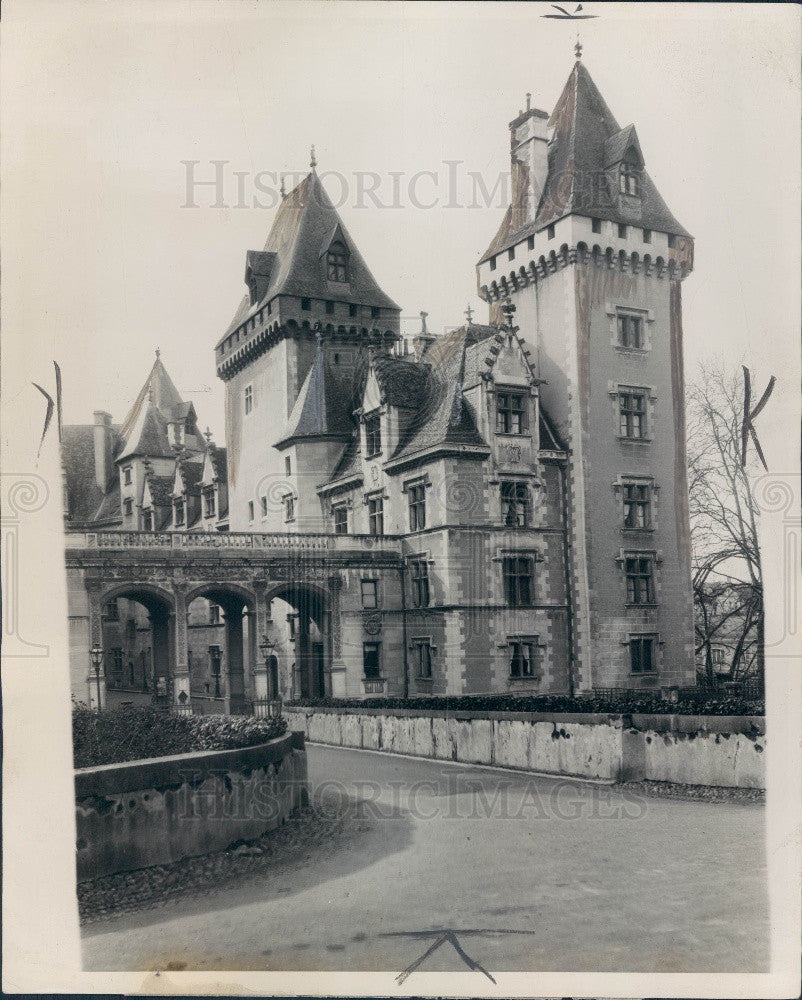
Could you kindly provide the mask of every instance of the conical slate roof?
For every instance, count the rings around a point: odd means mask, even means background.
[[[671,213],[646,171],[641,171],[641,197],[628,199],[625,207],[619,202],[616,172],[610,170],[631,148],[641,161],[642,155],[634,126],[620,127],[583,63],[578,59],[547,124],[554,131],[549,147],[548,176],[535,219],[515,231],[511,230],[512,212],[508,210],[498,232],[481,258],[481,262],[569,214],[595,217],[686,237],[690,235]]]
[[[277,447],[299,438],[340,437],[347,440],[354,431],[355,426],[351,416],[354,407],[353,394],[353,385],[338,377],[327,363],[323,351],[319,349],[300,391]]]
[[[245,318],[278,295],[338,300],[363,305],[392,309],[400,308],[380,288],[339,216],[316,172],[312,172],[282,200],[263,250],[248,253],[248,266],[259,278],[258,302],[251,304],[249,295],[245,295],[226,333],[240,324]],[[336,240],[343,243],[349,252],[348,269],[349,282],[338,287],[335,295],[327,281],[325,257],[330,245]]]

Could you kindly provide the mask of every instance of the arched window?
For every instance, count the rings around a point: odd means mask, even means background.
[[[640,173],[638,167],[633,163],[625,161],[621,164],[619,179],[621,193],[636,196],[640,194]]]
[[[330,245],[327,255],[327,277],[329,281],[342,282],[347,282],[348,278],[348,252],[344,244],[338,241]]]

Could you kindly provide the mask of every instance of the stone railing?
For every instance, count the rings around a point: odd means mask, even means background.
[[[384,553],[399,553],[400,539],[396,536],[376,536],[360,534],[211,532],[194,531],[178,532],[115,531],[78,531],[66,531],[66,549],[87,548],[126,550],[137,549],[205,550],[285,551],[309,553],[343,552],[372,550]]]

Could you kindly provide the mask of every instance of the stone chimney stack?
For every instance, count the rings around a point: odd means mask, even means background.
[[[511,133],[512,218],[511,229],[516,230],[535,218],[548,175],[548,113],[530,106],[531,95],[527,94],[527,107],[509,125]]]
[[[113,433],[110,414],[103,411],[94,411],[95,424],[94,431],[94,450],[96,483],[104,495],[107,491],[112,469],[112,443]]]

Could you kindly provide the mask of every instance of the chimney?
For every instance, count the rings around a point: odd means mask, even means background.
[[[527,94],[527,107],[509,125],[511,134],[512,214],[512,231],[517,230],[535,218],[548,175],[548,113],[531,107],[531,95]]]
[[[113,433],[111,423],[111,415],[103,411],[94,411],[94,442],[95,474],[98,487],[105,495],[107,491],[112,467],[112,439]]]

